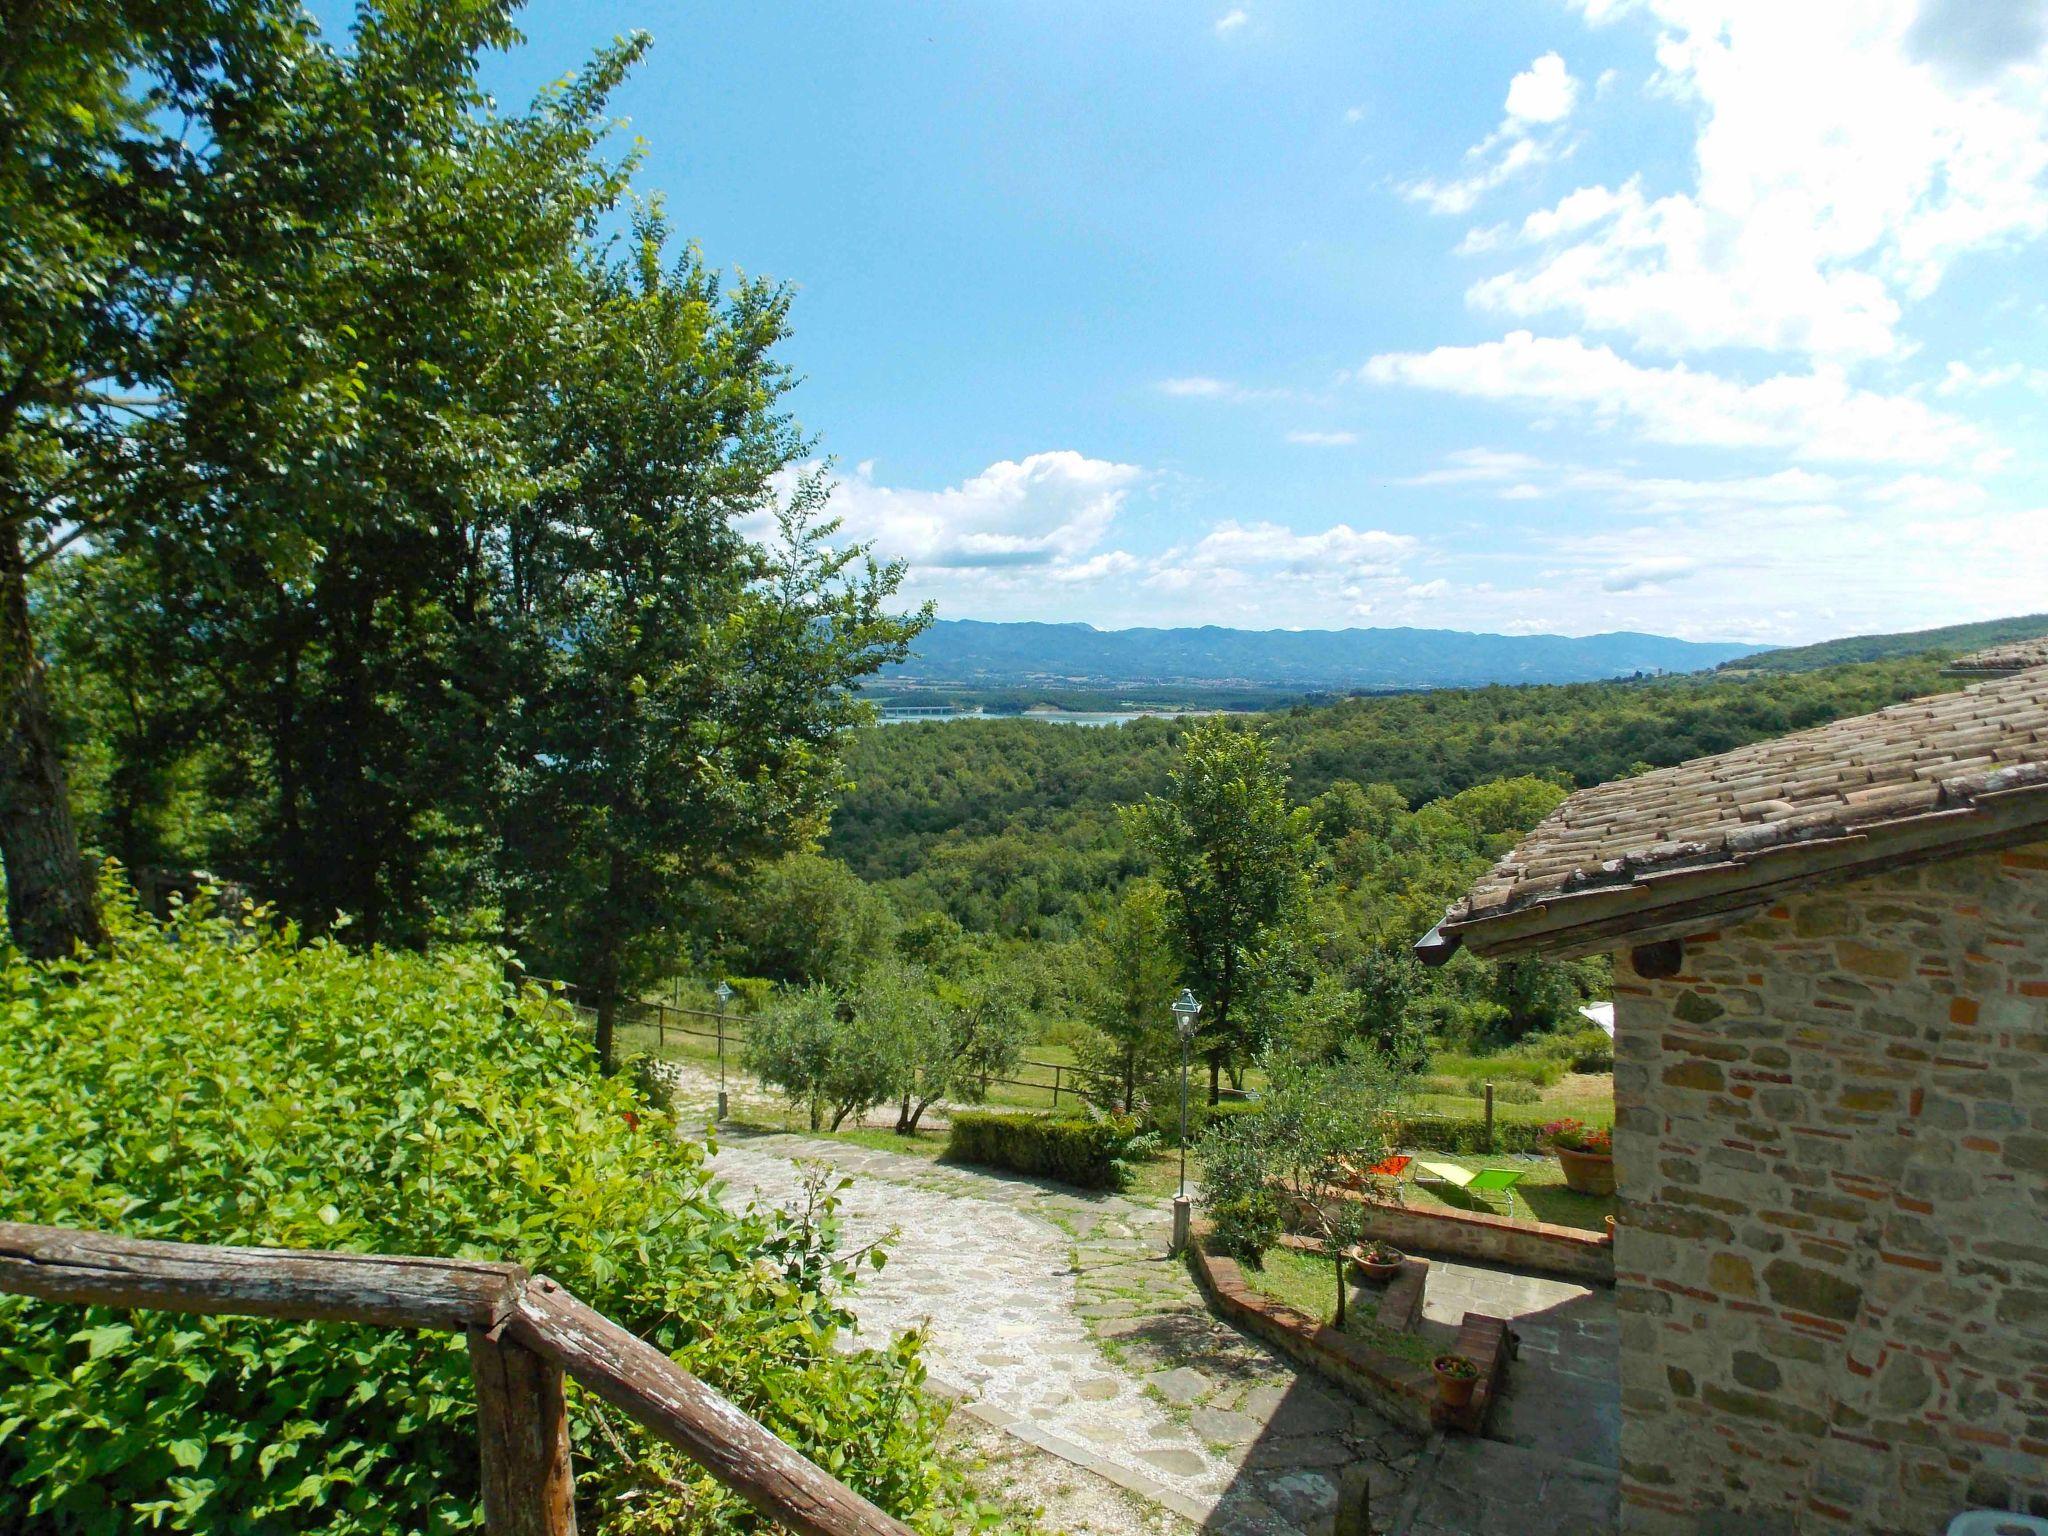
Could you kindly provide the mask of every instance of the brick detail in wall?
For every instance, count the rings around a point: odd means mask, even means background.
[[[1617,955],[1616,1162],[1623,1208],[1614,1256],[1623,1329],[1622,1528],[1632,1536],[1838,1532],[1928,1536],[1964,1508],[1984,1506],[2048,1515],[2048,843],[1941,863],[1797,897],[1746,924],[1688,942],[1680,976],[1644,980]]]

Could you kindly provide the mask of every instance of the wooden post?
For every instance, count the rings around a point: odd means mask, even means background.
[[[657,1039],[658,1049],[665,1049],[665,1025],[667,1005],[657,1000]]]
[[[1495,1149],[1495,1094],[1494,1085],[1488,1081],[1484,1086],[1484,1100],[1485,1148],[1490,1155]]]
[[[1062,1069],[1059,1064],[1053,1064],[1054,1078],[1052,1092],[1052,1108],[1057,1110],[1059,1103]]]
[[[561,1368],[493,1331],[467,1330],[470,1359],[478,1397],[478,1428],[485,1526],[488,1536],[575,1536],[574,1487]]]

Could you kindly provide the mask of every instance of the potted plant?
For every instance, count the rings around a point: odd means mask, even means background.
[[[1611,1131],[1589,1129],[1576,1119],[1567,1118],[1545,1125],[1542,1133],[1557,1155],[1567,1186],[1575,1192],[1598,1196],[1612,1196],[1615,1192]]]
[[[1469,1358],[1454,1354],[1437,1356],[1432,1365],[1440,1400],[1453,1409],[1468,1405],[1476,1388],[1479,1371],[1477,1364]]]
[[[1367,1281],[1384,1282],[1392,1279],[1398,1272],[1406,1256],[1392,1245],[1374,1239],[1354,1250],[1354,1264],[1360,1275]]]

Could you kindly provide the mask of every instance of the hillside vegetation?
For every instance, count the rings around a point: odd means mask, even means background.
[[[1846,664],[1918,656],[1945,659],[1977,649],[2048,635],[2048,614],[2037,614],[1915,631],[1846,637],[1810,645],[1765,652],[1721,663],[1720,671],[1748,673],[1787,673],[1812,671]]]
[[[512,1260],[545,1272],[718,1387],[766,1425],[879,1502],[930,1529],[972,1514],[935,1442],[942,1412],[923,1396],[916,1338],[843,1353],[842,1277],[816,1223],[726,1212],[714,1197],[703,1150],[595,1071],[587,1035],[566,1007],[506,990],[494,952],[365,953],[189,916],[170,932],[113,903],[117,951],[66,976],[8,957],[0,973],[5,1049],[0,1141],[8,1220],[115,1230],[132,1237]],[[331,1533],[451,1532],[479,1527],[475,1402],[463,1338],[360,1326],[73,1307],[0,1298],[0,1530],[50,1532],[319,1530]],[[656,1534],[762,1529],[761,1522],[672,1452],[589,1397],[571,1394],[580,1499],[591,1528]]]

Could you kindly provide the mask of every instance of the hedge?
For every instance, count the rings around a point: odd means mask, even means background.
[[[1440,1152],[1462,1155],[1482,1155],[1490,1152],[1511,1153],[1533,1153],[1547,1150],[1542,1141],[1542,1128],[1538,1123],[1495,1120],[1493,1146],[1487,1146],[1485,1122],[1481,1119],[1430,1116],[1413,1118],[1402,1123],[1397,1140],[1404,1149]]]
[[[1028,1114],[955,1111],[944,1156],[949,1160],[982,1164],[1054,1179],[1083,1188],[1121,1190],[1131,1181],[1129,1161],[1145,1138],[1136,1118],[1117,1116],[1087,1119]]]

